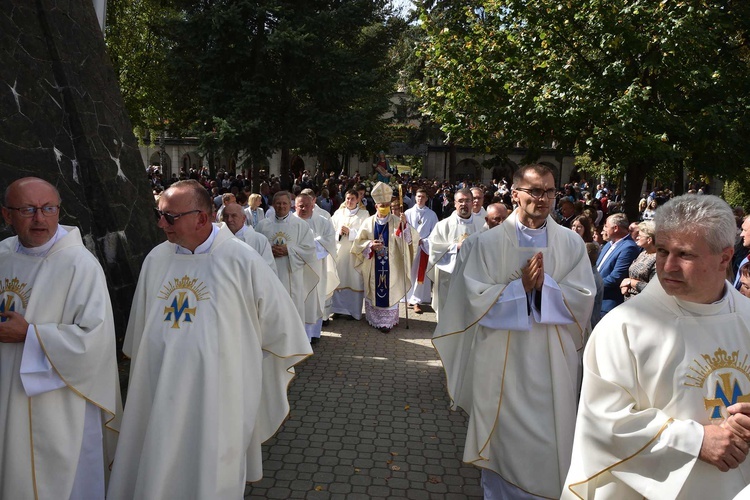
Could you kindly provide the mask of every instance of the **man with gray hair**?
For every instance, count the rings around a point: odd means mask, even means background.
[[[603,229],[605,239],[609,242],[602,248],[597,261],[596,266],[603,280],[604,289],[601,314],[603,316],[617,306],[625,301],[619,287],[623,279],[628,277],[628,269],[640,252],[640,248],[634,242],[629,233],[629,223],[627,217],[622,212],[608,216]]]
[[[724,279],[734,251],[736,226],[730,207],[716,196],[687,194],[669,201],[655,214],[656,258],[657,278],[644,291],[603,318],[596,327],[584,353],[584,375],[571,464],[562,498],[693,498],[732,499],[750,481],[750,462],[746,462],[750,430],[750,303]]]

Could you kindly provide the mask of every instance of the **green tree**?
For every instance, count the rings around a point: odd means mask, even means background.
[[[290,150],[329,158],[365,150],[383,130],[382,115],[388,107],[396,76],[388,64],[387,54],[400,23],[390,18],[386,2],[369,0],[294,2],[275,0],[215,0],[181,0],[175,3],[181,14],[166,26],[172,44],[167,62],[173,99],[185,114],[192,115],[205,151],[233,155],[243,152],[255,165],[274,150],[281,150],[283,158],[288,158]],[[288,161],[282,161],[282,169],[288,168]]]
[[[560,151],[572,151],[615,169],[626,178],[627,214],[635,215],[640,186],[648,173],[658,166],[687,168],[702,174],[742,175],[745,164],[743,138],[749,134],[748,101],[750,94],[747,41],[750,24],[750,3],[695,0],[678,1],[604,0],[569,1],[533,0],[487,1],[471,4],[457,0],[425,5],[420,15],[427,37],[420,51],[425,60],[425,78],[416,85],[427,113],[440,124],[450,138],[501,152],[519,141],[527,142],[531,161],[542,146],[555,140]]]
[[[121,92],[131,121],[134,127],[143,132],[149,129],[161,130],[167,124],[175,121],[174,109],[167,83],[168,79],[166,60],[170,47],[169,40],[162,34],[160,27],[177,13],[168,6],[157,0],[109,0],[107,7],[107,19],[105,37],[106,46],[114,68],[119,80]]]

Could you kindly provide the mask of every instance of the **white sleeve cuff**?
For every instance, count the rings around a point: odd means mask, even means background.
[[[656,444],[651,450],[652,453],[657,452],[664,448],[668,448],[677,450],[691,456],[698,457],[701,449],[704,436],[704,429],[702,425],[695,421],[691,420],[674,420],[661,434]]]
[[[435,265],[439,270],[448,273],[452,273],[455,266],[457,253],[457,245],[455,244],[450,247],[450,248],[441,258]]]
[[[65,387],[65,383],[60,378],[49,362],[38,340],[34,326],[30,324],[28,328],[22,356],[20,371],[21,382],[28,397],[31,397]]]
[[[521,331],[531,331],[531,322],[528,312],[528,308],[527,295],[523,287],[522,281],[519,279],[508,284],[498,299],[498,300],[479,322],[479,325],[493,329]]]
[[[316,258],[319,260],[324,259],[328,254],[328,252],[318,240],[318,239],[315,240],[316,250]]]
[[[564,302],[561,289],[551,276],[545,273],[542,289],[542,306],[541,311],[536,308],[536,300],[531,301],[534,321],[540,324],[553,324],[562,325],[574,323],[574,319]],[[534,299],[537,291],[533,290]]]

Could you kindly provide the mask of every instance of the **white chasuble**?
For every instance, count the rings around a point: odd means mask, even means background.
[[[119,381],[115,356],[115,334],[111,305],[104,274],[98,261],[84,246],[78,228],[65,227],[68,233],[53,244],[46,256],[31,256],[16,252],[18,238],[13,237],[0,242],[0,312],[16,311],[30,323],[29,334],[25,343],[0,343],[0,499],[67,499],[85,495],[89,498],[104,498],[104,476],[113,458],[117,436],[114,419],[119,407]],[[82,490],[93,478],[99,477],[97,491]],[[33,395],[26,395],[31,388],[24,376],[35,377]],[[24,367],[36,365],[37,373],[21,374]],[[35,351],[41,359],[27,359]],[[90,464],[87,470],[77,470],[86,463]],[[99,457],[91,464],[87,456]],[[97,436],[96,442],[88,441],[91,436]]]
[[[547,248],[520,248],[518,240],[515,212],[502,225],[480,234],[462,260],[462,272],[454,277],[450,287],[451,300],[446,301],[432,341],[444,365],[453,408],[462,407],[470,416],[463,461],[494,471],[512,485],[539,497],[559,498],[569,464],[575,418],[580,360],[579,350],[583,348],[583,334],[593,306],[595,283],[583,242],[576,234],[547,219]],[[541,250],[544,256],[544,272],[561,296],[570,319],[558,324],[544,320],[548,297],[557,295],[543,292],[541,299],[541,316],[526,314],[524,330],[497,329],[483,324],[486,316],[505,301],[504,295],[520,277],[520,264]]]
[[[222,226],[207,254],[176,255],[176,245],[166,242],[156,247],[144,261],[131,312],[123,352],[132,358],[129,389],[118,448],[108,492],[109,499],[214,498],[241,498],[246,482],[262,478],[261,444],[275,433],[288,414],[287,388],[294,375],[293,366],[312,353],[300,317],[290,313],[294,308],[291,299],[262,258]]]
[[[318,283],[319,277],[312,268],[316,260],[316,248],[312,231],[307,223],[290,213],[285,218],[280,220],[275,217],[265,219],[258,224],[256,231],[264,235],[272,245],[282,244],[287,246],[288,255],[276,258],[277,273],[282,284],[291,298],[303,322],[307,321],[305,315],[305,301]]]
[[[449,217],[437,223],[429,237],[429,261],[427,275],[436,283],[433,291],[432,306],[436,313],[438,320],[440,319],[441,309],[447,299],[449,286],[459,250],[458,245],[478,230],[471,215],[468,219],[461,219],[455,211]]]
[[[253,229],[253,226],[244,226],[234,235],[239,239],[243,241],[253,248],[259,253],[274,272],[274,273],[278,275],[278,273],[275,261],[271,248],[270,243],[266,237]]]
[[[750,482],[750,462],[746,460],[737,468],[724,472],[698,458],[703,438],[703,425],[721,424],[727,416],[726,407],[737,402],[750,402],[750,302],[727,283],[724,299],[716,304],[692,304],[667,296],[658,279],[651,281],[644,291],[606,315],[594,330],[584,353],[584,376],[571,465],[562,498],[607,499],[731,499]]]
[[[345,208],[337,211],[332,218],[336,240],[337,269],[340,282],[337,290],[349,289],[361,293],[364,289],[363,279],[361,274],[355,270],[355,262],[354,257],[351,252],[352,246],[363,223],[369,216],[367,210],[357,209],[353,211]],[[343,235],[341,232],[345,225],[349,230],[349,235]]]

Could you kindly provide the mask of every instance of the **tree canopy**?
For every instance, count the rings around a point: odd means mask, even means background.
[[[391,16],[387,0],[318,0],[307,2],[276,0],[174,0],[160,5],[164,13],[153,15],[137,29],[124,29],[134,22],[126,17],[138,6],[154,0],[115,0],[125,6],[118,9],[126,18],[110,18],[112,29],[108,41],[113,58],[122,59],[120,75],[126,100],[132,105],[135,123],[151,101],[163,93],[170,104],[168,121],[184,132],[200,137],[203,151],[233,155],[241,151],[251,159],[265,158],[274,150],[293,150],[311,155],[328,156],[370,153],[380,147],[386,121],[382,118],[388,109],[398,73],[390,63],[389,51],[406,25],[402,19]],[[158,78],[132,84],[138,92],[129,92],[127,66],[151,57],[158,65]],[[151,50],[149,43],[153,36],[159,40],[158,51]]]
[[[633,212],[644,177],[658,165],[685,167],[702,174],[741,175],[745,166],[743,138],[749,135],[750,72],[748,66],[748,29],[750,25],[750,3],[733,1],[569,0],[524,0],[469,2],[458,0],[437,1],[423,4],[420,17],[426,36],[420,50],[425,60],[425,77],[414,85],[426,111],[452,139],[501,152],[524,140],[532,158],[543,145],[556,142],[560,151],[570,151],[625,173],[632,192],[627,201]]]

